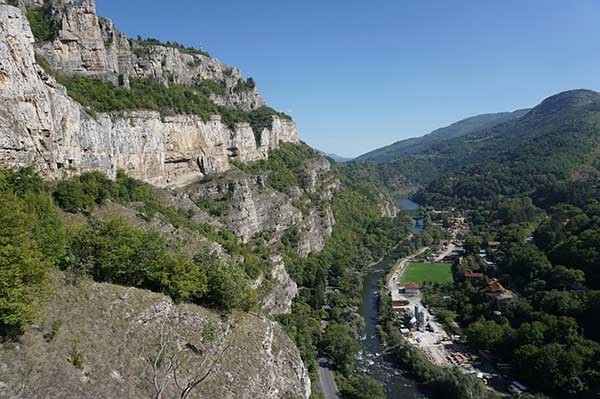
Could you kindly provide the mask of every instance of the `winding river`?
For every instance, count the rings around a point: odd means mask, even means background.
[[[397,260],[398,254],[393,253],[375,265],[367,275],[363,283],[362,300],[360,312],[365,321],[365,335],[362,341],[362,349],[359,360],[359,366],[360,370],[382,382],[385,386],[389,399],[402,399],[427,398],[417,390],[417,384],[412,380],[404,376],[387,361],[383,355],[383,348],[377,332],[378,316],[378,304],[377,295],[378,281],[385,275]],[[413,217],[417,216],[418,204],[408,200],[402,200],[399,205]],[[413,233],[419,233],[422,229],[422,225],[414,218]]]

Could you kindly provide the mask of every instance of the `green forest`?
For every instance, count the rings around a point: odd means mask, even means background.
[[[240,243],[233,234],[225,229],[217,231],[208,225],[197,225],[185,211],[163,205],[153,192],[150,186],[120,173],[115,181],[98,172],[92,172],[54,184],[46,182],[30,168],[15,170],[3,169],[0,173],[0,196],[5,204],[0,211],[3,228],[0,237],[2,252],[0,258],[3,285],[0,289],[0,336],[16,336],[36,320],[51,289],[52,278],[59,272],[72,284],[81,278],[91,278],[98,281],[148,289],[171,296],[174,300],[193,302],[227,312],[233,309],[251,310],[256,304],[255,292],[250,288],[250,282],[260,270],[266,267],[266,260],[258,255],[261,251]],[[106,220],[98,220],[89,215],[93,209],[111,201],[122,203],[139,202],[145,204],[139,213],[146,218],[157,216],[176,226],[191,229],[222,245],[230,254],[241,260],[227,263],[203,249],[195,256],[184,255],[177,247],[157,233],[139,228],[122,218],[116,217]],[[67,214],[77,214],[79,218],[73,219]]]
[[[543,209],[537,208],[529,198],[502,201],[484,219],[479,212],[473,220],[476,229],[468,240],[470,244],[466,259],[454,269],[456,283],[434,288],[430,295],[431,303],[459,323],[470,344],[477,349],[488,350],[497,363],[510,365],[510,374],[532,387],[553,397],[593,398],[600,390],[600,335],[598,313],[600,306],[599,276],[600,252],[600,210],[598,186],[588,182],[582,190],[581,183],[568,184],[570,199],[562,198],[560,191],[553,194],[556,202]],[[517,297],[506,303],[497,304],[480,288],[462,277],[464,272],[483,271],[487,276],[499,278],[507,288],[513,291]],[[488,239],[496,239],[502,242],[502,248],[494,255],[499,269],[491,269],[478,259],[479,248],[485,248]],[[449,304],[434,299],[441,294],[453,297]]]
[[[428,210],[447,211],[454,209],[464,213],[472,229],[464,244],[466,253],[462,261],[453,265],[454,283],[425,284],[425,300],[452,333],[464,335],[474,351],[483,350],[509,376],[524,383],[541,397],[595,398],[600,390],[600,318],[600,197],[598,149],[600,145],[600,97],[596,92],[577,90],[552,96],[522,116],[458,137],[437,140],[412,154],[399,154],[387,164],[357,163],[343,166],[355,175],[370,177],[383,190],[394,190],[389,171],[405,176],[417,192],[411,197]],[[515,295],[511,301],[497,303],[483,287],[463,277],[466,272],[481,272],[488,278],[496,278]],[[419,367],[414,373],[422,380],[420,368],[428,369],[418,357],[394,330],[390,316],[388,334],[402,357],[416,357],[414,362],[402,363],[406,368]],[[479,251],[486,251],[494,263],[493,268],[481,259]],[[502,247],[491,249],[488,242],[500,242]],[[383,317],[387,314],[384,302]]]

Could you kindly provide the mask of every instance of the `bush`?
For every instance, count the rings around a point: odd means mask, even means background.
[[[171,42],[172,41],[162,42],[159,40],[154,38],[150,38],[144,39],[140,36],[138,36],[137,39],[130,39],[130,43],[132,46],[134,51],[136,51],[136,47],[141,48],[145,48],[151,46],[161,46],[173,48],[177,49],[183,53],[193,55],[202,55],[207,57],[211,57],[209,53],[200,49],[183,45],[175,41]]]
[[[105,174],[98,172],[87,172],[75,178],[59,182],[54,191],[53,195],[58,205],[66,211],[74,213],[91,210],[97,204],[99,205],[112,196],[112,183]]]
[[[124,219],[116,218],[107,222],[93,221],[83,228],[73,240],[71,247],[72,261],[81,272],[91,275],[95,280],[148,289],[164,293],[177,300],[201,301],[207,291],[207,278],[205,273],[188,259],[169,250],[165,241],[158,233],[148,232],[131,227]]]
[[[315,154],[311,148],[303,144],[282,143],[279,149],[271,152],[267,160],[261,160],[250,164],[236,163],[236,166],[249,173],[267,174],[267,184],[279,191],[284,191],[293,186],[298,186],[305,173],[304,166],[304,162],[308,159],[314,158]],[[261,131],[259,127],[253,127],[254,132]],[[254,112],[263,112],[256,109]]]
[[[256,86],[254,79],[250,77],[246,80],[245,81],[241,79],[239,80],[233,90],[237,93],[240,93],[254,90]]]
[[[328,327],[323,337],[323,347],[328,356],[334,361],[336,369],[347,376],[354,370],[355,362],[360,346],[356,336],[356,332],[348,325],[333,322]]]
[[[211,79],[203,79],[196,82],[195,85],[202,93],[208,97],[213,94],[224,96],[227,94],[227,89],[226,85],[224,81],[218,81]]]
[[[54,40],[58,35],[60,28],[60,21],[57,21],[51,14],[50,5],[46,5],[40,8],[27,11],[27,18],[36,42],[41,42]]]
[[[63,259],[66,249],[66,233],[62,218],[48,193],[46,184],[31,167],[16,170],[0,169],[0,232],[0,336],[12,336],[20,333],[36,320],[50,290],[50,273],[53,265]]]
[[[340,390],[343,398],[350,399],[386,399],[387,397],[383,384],[382,384],[373,378],[366,375],[353,375],[346,379],[341,379]]]
[[[36,320],[40,309],[48,293],[51,264],[50,259],[46,258],[35,240],[32,232],[35,225],[34,215],[28,213],[23,200],[11,193],[0,193],[0,200],[2,204],[0,211],[0,274],[0,335],[5,336],[17,334],[26,329],[28,325]]]
[[[207,277],[207,294],[206,299],[211,305],[225,311],[229,311],[233,309],[239,309],[250,310],[256,303],[256,299],[243,269],[238,264],[228,264],[207,254],[207,252],[201,252],[194,259],[194,263],[206,273]]]

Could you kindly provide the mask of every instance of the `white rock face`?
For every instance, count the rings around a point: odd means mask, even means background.
[[[62,178],[89,170],[100,170],[113,177],[120,168],[135,177],[163,187],[183,185],[198,177],[228,170],[230,159],[250,161],[266,158],[270,149],[276,149],[281,142],[298,142],[295,123],[274,118],[272,128],[264,131],[258,147],[252,130],[248,124],[238,124],[233,130],[222,124],[219,115],[206,122],[196,116],[183,116],[163,117],[157,112],[140,111],[115,114],[98,114],[93,118],[85,113],[78,104],[68,97],[64,88],[58,84],[35,63],[33,37],[27,21],[19,8],[0,4],[0,140],[0,164],[11,166],[34,165],[49,178]],[[111,57],[92,51],[92,66],[109,65]],[[91,8],[94,2],[83,2],[81,8],[86,4]],[[80,51],[81,60],[89,58]],[[92,15],[92,8],[87,14]]]
[[[166,85],[173,84],[191,85],[198,81],[208,79],[224,83],[225,95],[213,95],[212,99],[220,105],[231,106],[248,111],[266,105],[255,87],[237,86],[245,82],[239,69],[225,65],[213,57],[160,45],[139,45],[135,41],[131,45],[125,35],[114,26],[111,20],[97,16],[95,0],[19,0],[14,3],[24,8],[36,8],[45,4],[50,6],[51,13],[59,23],[58,35],[54,40],[36,45],[39,51],[55,70],[89,76],[102,77],[118,85],[129,86],[129,78],[150,79],[159,81]]]
[[[271,272],[271,276],[273,288],[265,297],[261,304],[261,312],[268,315],[286,314],[291,313],[292,301],[297,296],[299,291],[296,282],[294,282],[287,272],[282,257],[278,255],[272,258],[273,268]]]

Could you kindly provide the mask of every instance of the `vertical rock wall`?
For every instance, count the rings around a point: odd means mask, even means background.
[[[53,178],[60,178],[90,170],[101,170],[113,177],[118,169],[124,169],[131,175],[160,186],[174,186],[186,184],[196,178],[215,173],[220,173],[230,168],[230,160],[252,161],[267,158],[269,150],[277,148],[280,142],[298,142],[295,123],[274,117],[272,128],[263,130],[260,143],[256,143],[254,133],[248,124],[237,124],[233,130],[221,123],[220,117],[215,115],[207,122],[198,117],[183,115],[163,117],[158,112],[140,111],[112,114],[99,114],[94,117],[87,115],[78,104],[68,97],[64,88],[42,70],[35,62],[33,37],[26,18],[18,8],[0,4],[0,138],[0,164],[11,166],[35,165],[44,175]],[[112,65],[111,56],[101,51],[71,51],[64,47],[61,51],[76,55],[77,62],[63,65],[79,65],[79,61],[89,60],[90,71]],[[92,18],[93,2],[82,2],[83,9],[87,11],[85,21]],[[83,26],[80,20],[67,24],[75,29]],[[97,43],[91,36],[85,43]]]

